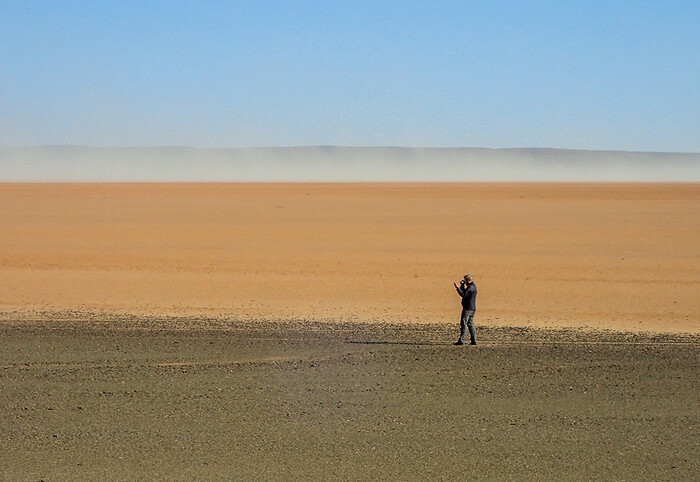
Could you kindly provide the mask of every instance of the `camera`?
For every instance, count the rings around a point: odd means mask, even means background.
[[[463,279],[461,281],[460,279],[460,284],[463,288],[466,284],[466,281]]]

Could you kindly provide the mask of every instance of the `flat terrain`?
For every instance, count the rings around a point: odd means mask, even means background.
[[[700,184],[0,184],[0,312],[31,318],[38,312],[72,312],[194,315],[281,320],[300,319],[414,323],[457,323],[460,303],[451,285],[467,272],[474,274],[479,290],[478,324],[493,326],[590,327],[601,329],[698,333],[700,324]]]
[[[68,321],[1,322],[0,354],[0,454],[0,480],[299,480],[450,480],[697,480],[700,473],[700,424],[698,374],[700,340],[697,335],[649,335],[521,328],[481,328],[479,346],[453,347],[454,330],[444,325],[333,323],[226,323],[213,319],[95,319]]]
[[[0,480],[275,480],[371,480],[482,479],[511,480],[696,480],[700,478],[700,385],[700,184],[0,184]],[[452,284],[468,272],[475,275],[479,291],[477,316],[478,346],[455,347],[460,306]]]

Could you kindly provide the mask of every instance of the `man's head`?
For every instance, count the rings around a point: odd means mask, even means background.
[[[472,283],[474,279],[473,275],[469,274],[465,274],[464,277],[464,281],[468,284]]]

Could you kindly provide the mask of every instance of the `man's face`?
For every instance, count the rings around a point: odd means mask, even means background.
[[[471,282],[471,280],[468,280],[467,277],[464,277],[464,280],[466,284],[470,284]]]

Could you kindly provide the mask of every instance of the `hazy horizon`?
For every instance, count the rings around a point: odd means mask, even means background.
[[[315,146],[236,148],[202,148],[175,146],[151,147],[29,146],[2,146],[0,150],[0,182],[520,182],[700,182],[700,153],[674,153],[578,150],[542,148],[444,148]]]

